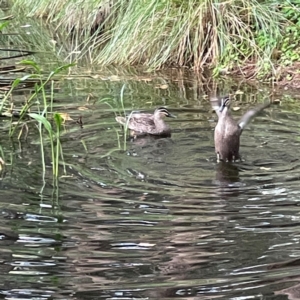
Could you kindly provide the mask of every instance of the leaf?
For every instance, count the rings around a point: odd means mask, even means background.
[[[71,67],[76,65],[76,63],[71,63],[69,64],[68,64],[61,66],[57,68],[52,72],[51,72],[49,77],[51,77],[53,75],[60,73],[62,71],[69,69]]]
[[[107,98],[104,98],[99,101],[100,103],[103,102],[110,101],[114,99],[110,97],[105,97]]]
[[[68,113],[56,113],[60,115],[63,121],[63,122],[73,120]]]
[[[33,67],[38,73],[41,73],[41,69],[34,61],[30,60],[23,60],[19,62],[19,64],[26,65]]]
[[[28,115],[32,118],[39,122],[40,124],[41,122],[49,133],[52,133],[52,127],[50,123],[44,116],[34,113],[29,113]]]
[[[60,113],[54,113],[54,114],[53,118],[57,128],[58,128],[58,130],[60,129],[63,123],[63,119]]]
[[[1,22],[0,25],[0,31],[1,31],[6,27],[7,27],[10,22],[8,21],[4,21],[6,22]]]
[[[77,64],[75,63],[70,63],[72,64],[67,64],[59,67],[55,69],[55,70],[50,73],[46,81],[46,82],[50,80],[53,76],[71,67],[71,66],[75,66]]]
[[[22,79],[18,78],[17,78],[13,81],[12,85],[12,89],[13,88],[17,87]]]
[[[24,81],[28,79],[29,78],[40,78],[40,75],[38,74],[28,74],[24,76],[19,79],[20,81]]]

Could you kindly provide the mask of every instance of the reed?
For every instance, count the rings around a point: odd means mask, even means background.
[[[104,98],[99,101],[103,103],[104,103],[110,107],[115,113],[115,116],[122,114],[126,117],[126,112],[124,104],[124,93],[126,85],[127,84],[123,84],[120,91],[120,97],[118,98]],[[116,137],[118,145],[118,148],[114,149],[103,156],[104,157],[109,155],[113,152],[121,149],[125,151],[127,147],[127,137],[128,121],[123,128],[123,143],[121,143],[121,137],[117,129],[114,128],[116,133]]]
[[[93,1],[71,0],[57,1],[17,0],[13,2],[15,8],[26,8],[29,15],[43,18],[49,22],[57,24],[57,32],[66,33],[62,36],[72,41],[71,57],[78,59],[84,57],[89,58],[90,62],[102,65],[116,64],[131,65],[137,64],[146,66],[150,70],[172,65],[181,66],[187,66],[199,71],[206,67],[214,69],[214,74],[222,73],[233,68],[238,68],[250,63],[256,65],[256,73],[263,72],[268,72],[274,68],[272,56],[282,41],[282,34],[290,22],[288,15],[282,8],[288,6],[294,11],[298,8],[292,5],[290,0],[281,1],[235,0],[230,1],[212,0],[168,0],[164,1],[158,0],[111,0]]]
[[[15,88],[21,83],[26,82],[26,80],[35,78],[36,82],[34,89],[24,104],[18,109],[19,113],[17,122],[11,121],[10,131],[9,136],[11,137],[15,135],[17,128],[21,128],[18,138],[20,138],[23,132],[24,126],[28,129],[27,123],[29,122],[28,119],[37,121],[37,126],[39,133],[43,174],[43,180],[45,181],[46,168],[45,161],[45,154],[48,146],[50,143],[50,147],[53,178],[57,179],[59,175],[59,163],[60,159],[64,162],[62,148],[60,140],[63,119],[59,113],[53,113],[54,83],[55,76],[75,65],[73,64],[68,64],[56,68],[47,75],[43,74],[41,67],[34,61],[28,60],[24,60],[19,63],[32,68],[34,72],[26,75],[21,78],[16,78],[13,82],[9,91],[4,96],[0,105],[0,113],[3,114],[4,108],[13,107],[14,104],[11,99]],[[46,88],[50,85],[51,88],[50,95],[47,95]],[[34,107],[35,112],[30,111]],[[44,141],[46,137],[47,142]],[[47,134],[45,135],[45,129]]]
[[[42,97],[42,102],[43,104],[42,109],[44,112],[46,120],[47,118],[49,102],[46,96],[45,87],[50,83],[54,76],[61,72],[66,70],[75,65],[73,64],[68,64],[58,67],[54,70],[50,72],[48,76],[45,77],[41,70],[40,66],[36,62],[29,60],[22,60],[19,64],[30,66],[34,69],[35,73],[26,75],[21,78],[17,78],[13,83],[11,88],[7,94],[2,101],[0,108],[1,113],[5,103],[9,100],[9,96],[18,85],[22,82],[27,80],[31,78],[38,79],[40,83],[36,83],[34,87],[34,91],[23,106],[20,111],[20,115],[17,123],[15,126],[11,126],[10,137],[14,135],[15,131],[22,122],[24,117],[27,115],[33,105],[37,105],[39,109],[39,103],[40,103],[38,98],[41,93]],[[53,99],[53,96],[50,97]]]

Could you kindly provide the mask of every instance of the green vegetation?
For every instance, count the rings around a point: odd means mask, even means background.
[[[300,17],[300,0],[287,0],[283,1],[267,0],[263,1],[255,0],[234,0],[230,1],[212,0],[103,0],[93,1],[63,0],[59,1],[15,0],[13,6],[13,11],[19,8],[27,11],[27,15],[40,17],[50,24],[55,24],[58,43],[64,43],[70,46],[69,56],[75,59],[88,58],[90,62],[102,65],[116,64],[131,65],[137,64],[145,66],[149,69],[156,69],[166,66],[187,66],[199,71],[206,67],[213,70],[215,75],[238,70],[245,75],[271,75],[278,77],[277,65],[288,65],[299,59],[298,45],[300,40]]]
[[[120,93],[120,97],[119,99],[115,98],[105,98],[100,101],[108,105],[113,111],[117,112],[119,113],[114,113],[117,115],[115,116],[122,114],[126,117],[126,112],[124,104],[124,92],[126,85],[124,84],[121,89]],[[131,112],[125,126],[121,127],[123,128],[123,142],[121,145],[121,138],[118,131],[116,129],[116,135],[118,144],[118,148],[113,149],[101,157],[103,157],[110,155],[113,152],[121,149],[125,151],[127,148],[127,142],[128,134],[127,136],[128,126],[128,122],[132,113],[133,112]]]
[[[38,122],[38,127],[40,138],[41,151],[43,170],[43,180],[45,177],[46,169],[45,164],[44,143],[43,128],[45,128],[47,132],[51,147],[51,151],[53,176],[54,178],[58,178],[59,174],[59,168],[58,170],[59,162],[59,157],[61,156],[63,162],[63,153],[60,141],[60,133],[62,125],[62,117],[57,113],[53,114],[54,123],[57,131],[54,131],[51,124],[45,116],[46,110],[41,113],[43,114],[29,113],[28,116],[34,119]],[[54,146],[56,141],[56,147]]]
[[[289,64],[300,59],[299,45],[300,37],[300,0],[294,0],[292,1],[284,1],[281,7],[281,11],[283,15],[288,21],[283,29],[283,36],[279,44],[279,48],[282,53],[281,58],[281,62],[285,64]]]
[[[63,153],[60,141],[61,127],[62,127],[63,119],[59,113],[52,113],[53,102],[53,83],[51,87],[50,95],[46,93],[46,87],[54,80],[54,76],[74,65],[72,64],[65,65],[55,69],[46,76],[42,73],[40,66],[33,61],[29,60],[22,60],[20,64],[31,67],[34,71],[34,73],[28,74],[20,78],[16,78],[13,82],[9,90],[2,99],[0,105],[0,115],[10,117],[11,119],[9,136],[11,137],[15,136],[17,128],[19,129],[18,138],[21,138],[25,127],[28,132],[28,126],[33,120],[37,121],[41,148],[41,155],[43,170],[42,176],[45,181],[46,166],[45,159],[45,144],[50,142],[51,152],[51,158],[53,178],[57,179],[59,175],[59,163],[60,157],[63,162]],[[29,79],[34,79],[35,81],[34,89],[24,104],[19,104],[19,107],[14,103],[12,95],[15,89],[21,84],[27,81]],[[47,134],[47,139],[45,143],[45,129]],[[55,126],[53,130],[52,119]],[[15,123],[14,118],[18,118]],[[53,118],[49,118],[51,114]]]

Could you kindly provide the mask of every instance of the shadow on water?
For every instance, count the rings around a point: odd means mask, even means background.
[[[217,119],[201,85],[189,77],[162,76],[142,75],[143,80],[138,81],[137,77],[112,79],[103,75],[103,81],[86,78],[56,83],[55,110],[70,114],[74,121],[65,122],[62,143],[68,174],[60,178],[59,190],[54,194],[51,180],[42,188],[39,138],[35,127],[30,128],[28,138],[19,142],[7,139],[7,129],[3,120],[0,134],[7,165],[0,182],[1,192],[0,208],[1,214],[1,249],[0,293],[3,298],[19,298],[134,299],[298,299],[300,218],[299,201],[299,104],[287,100],[265,111],[252,122],[243,133],[241,141],[242,162],[233,163],[217,163],[214,151],[213,132]],[[177,116],[176,120],[167,120],[174,131],[170,138],[154,138],[149,136],[129,141],[115,121],[115,114],[122,114],[118,100],[125,81],[126,85],[124,93],[124,104],[126,111],[137,110],[153,111],[154,107],[165,105]],[[238,109],[232,113],[236,117],[262,100],[264,92],[259,92],[256,88],[229,82],[218,89],[225,92],[240,90],[246,92],[238,96],[234,104]],[[50,153],[46,153],[47,159],[47,178],[51,177]],[[77,126],[75,120],[82,116],[83,127]],[[17,92],[15,99],[23,101],[24,94]]]

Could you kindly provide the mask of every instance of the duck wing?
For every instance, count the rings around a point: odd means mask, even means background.
[[[239,128],[240,126],[241,131],[245,128],[250,121],[260,112],[271,105],[273,103],[271,102],[267,102],[265,103],[247,111],[241,118],[238,123]]]
[[[146,132],[152,130],[154,127],[155,129],[154,117],[152,114],[142,113],[137,113],[135,114],[131,114],[131,115],[127,117],[128,123],[128,128],[135,131],[142,132]]]
[[[117,122],[123,125],[126,125],[126,123],[130,124],[131,123],[143,123],[143,120],[153,120],[153,115],[146,113],[136,113],[132,112],[124,117],[120,116],[116,116],[115,118]]]

